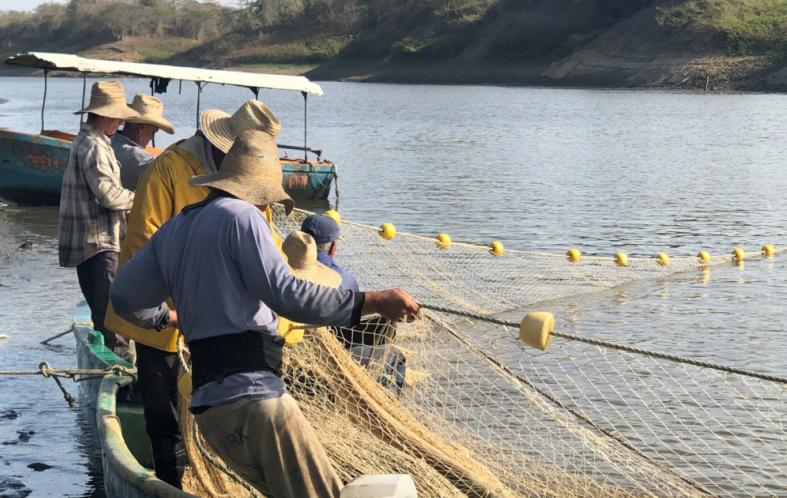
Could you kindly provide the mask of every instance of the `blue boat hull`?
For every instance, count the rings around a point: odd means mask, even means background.
[[[53,137],[16,132],[0,129],[0,197],[8,201],[21,205],[58,205],[64,169],[67,165],[71,142]],[[288,194],[296,200],[327,199],[333,182],[336,176],[336,166],[328,161],[306,163],[292,160],[282,160],[283,185]]]
[[[0,130],[0,197],[19,205],[58,205],[63,174],[68,161],[70,142],[50,137]]]

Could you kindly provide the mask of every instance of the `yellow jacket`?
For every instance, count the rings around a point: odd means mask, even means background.
[[[174,144],[147,167],[140,177],[138,182],[132,209],[129,216],[125,239],[119,258],[118,270],[144,245],[163,224],[181,212],[184,207],[204,200],[209,192],[208,188],[191,186],[188,182],[193,176],[205,174],[205,170],[197,157]],[[141,329],[122,319],[114,311],[110,302],[104,324],[109,330],[148,346],[169,352],[176,352],[179,329],[168,327],[161,331]],[[282,242],[271,225],[275,243],[280,247]],[[269,207],[265,212],[268,222],[272,224],[272,217]]]

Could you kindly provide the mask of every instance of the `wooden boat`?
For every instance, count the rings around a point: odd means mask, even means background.
[[[306,105],[308,94],[322,95],[322,89],[316,84],[303,77],[260,74],[235,71],[224,71],[151,64],[129,63],[82,58],[74,55],[37,52],[17,55],[7,59],[5,63],[43,69],[45,84],[41,132],[36,134],[0,129],[0,197],[20,205],[58,205],[63,174],[66,166],[73,134],[55,130],[45,130],[44,125],[48,72],[54,70],[82,73],[83,79],[83,106],[88,74],[101,74],[146,77],[151,79],[151,87],[164,93],[170,80],[194,81],[198,87],[197,114],[198,118],[201,92],[207,83],[248,87],[256,96],[261,88],[298,91],[304,96],[304,146],[279,145],[280,149],[302,152],[303,158],[285,157],[281,159],[284,189],[296,200],[327,199],[337,177],[336,164],[322,158],[322,151],[307,146]]]
[[[107,496],[127,498],[157,497],[164,498],[186,498],[194,495],[178,490],[157,479],[151,469],[153,465],[149,439],[146,432],[142,404],[129,400],[129,395],[133,382],[131,377],[110,375],[100,378],[80,382],[82,399],[96,404],[96,421],[101,448],[104,483]],[[105,369],[114,365],[118,365],[131,368],[130,364],[105,347],[101,334],[93,330],[88,305],[83,302],[74,311],[74,335],[76,340],[78,368]]]

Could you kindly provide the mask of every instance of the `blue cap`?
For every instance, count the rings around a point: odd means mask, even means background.
[[[312,236],[317,244],[325,244],[338,239],[340,234],[339,226],[333,218],[327,215],[321,214],[314,214],[305,218],[301,226],[302,231]]]

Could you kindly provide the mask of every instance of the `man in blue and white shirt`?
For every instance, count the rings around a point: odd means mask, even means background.
[[[138,93],[129,107],[138,112],[139,116],[127,119],[123,129],[114,134],[110,140],[116,157],[121,165],[121,182],[124,188],[134,191],[138,182],[138,178],[151,161],[156,158],[147,148],[159,130],[169,134],[174,134],[174,128],[170,122],[164,118],[163,113],[164,106],[160,99]]]
[[[263,494],[277,498],[311,498],[338,497],[342,485],[315,433],[287,390],[281,376],[283,338],[277,332],[277,314],[300,323],[319,325],[350,325],[358,323],[362,314],[377,313],[393,320],[415,320],[420,313],[419,304],[401,289],[361,293],[322,286],[295,277],[274,242],[272,232],[259,208],[279,201],[290,211],[293,202],[281,187],[282,174],[274,138],[264,132],[252,131],[242,134],[225,158],[218,172],[193,178],[190,184],[212,187],[207,200],[188,207],[158,230],[120,271],[110,291],[114,310],[124,318],[144,328],[160,328],[176,320],[191,351],[193,391],[191,409],[204,436],[225,462]],[[169,295],[175,303],[177,315],[163,302]]]

